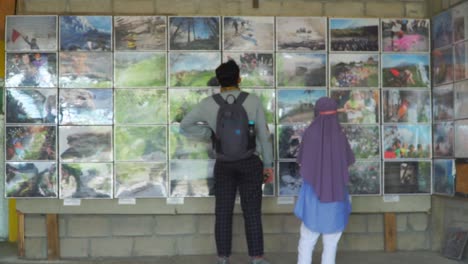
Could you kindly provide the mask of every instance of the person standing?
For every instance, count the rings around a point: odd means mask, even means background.
[[[296,216],[302,220],[298,250],[298,264],[311,264],[313,251],[318,238],[322,234],[323,245],[322,264],[335,264],[337,244],[347,224],[351,210],[351,205],[346,185],[349,181],[348,167],[356,161],[348,141],[338,121],[337,114],[337,102],[329,97],[322,97],[317,102],[315,108],[315,119],[304,133],[297,159],[303,179],[303,183],[294,212]]]
[[[215,189],[215,235],[218,257],[217,264],[228,264],[231,253],[232,233],[232,219],[237,189],[239,191],[244,219],[248,249],[251,264],[269,264],[264,258],[263,233],[261,216],[262,184],[273,182],[273,158],[272,143],[261,102],[257,96],[239,91],[239,83],[241,82],[239,66],[231,60],[220,65],[216,70],[216,77],[221,86],[220,97],[216,95],[205,98],[186,115],[181,122],[180,127],[181,134],[202,139],[209,139],[214,131],[217,153],[217,157],[214,169]],[[223,154],[219,150],[227,147],[219,140],[226,137],[217,133],[219,119],[218,112],[223,104],[241,104],[237,101],[243,101],[242,105],[247,115],[249,122],[253,122],[255,135],[255,146],[252,154],[237,160],[225,160]],[[236,130],[232,136],[241,135],[242,131]]]

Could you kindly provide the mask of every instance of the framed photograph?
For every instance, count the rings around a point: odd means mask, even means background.
[[[327,55],[319,53],[276,53],[277,61],[276,67],[277,81],[277,85],[284,87],[305,87],[310,86],[322,87],[326,86],[327,66]]]
[[[430,59],[428,54],[382,54],[382,85],[384,88],[401,87],[408,87],[429,88],[431,84],[430,79]]]
[[[115,198],[156,198],[167,197],[167,163],[133,163],[115,163]]]
[[[305,131],[309,124],[296,124],[292,125],[277,125],[278,133],[278,146],[277,144],[278,152],[278,159],[296,159],[298,154],[300,145],[302,140],[302,137]]]
[[[274,62],[273,53],[248,53],[232,52],[226,53],[223,54],[225,62],[232,60],[236,62],[240,69],[240,76],[242,80],[240,85],[243,87],[270,87],[274,86],[274,78],[275,80],[274,71]]]
[[[415,19],[401,18],[399,19],[382,19],[382,52],[430,52],[430,37],[429,35],[430,19]]]
[[[116,88],[155,87],[166,87],[166,60],[167,54],[164,52],[116,52],[114,55],[114,84]]]
[[[350,144],[352,150],[357,160],[370,159],[380,159],[380,140],[379,125],[342,125],[343,131],[347,138]]]
[[[329,54],[330,66],[330,88],[341,87],[367,87],[371,88],[375,87],[379,87],[379,54]]]
[[[170,46],[170,50],[220,50],[220,18],[214,16],[212,17],[169,17],[169,24],[170,32],[169,36]]]
[[[274,50],[274,17],[259,17],[237,16],[235,17],[223,17],[223,50],[229,50],[248,51],[253,50]]]
[[[463,41],[465,42],[460,42],[454,45],[454,80],[457,81],[468,79],[468,41]]]
[[[458,119],[467,118],[468,116],[468,81],[465,81],[461,82],[455,83],[454,88],[454,96],[455,118]]]
[[[115,51],[143,51],[166,50],[166,33],[167,29],[166,24],[166,16],[114,16],[114,35]]]
[[[203,99],[216,93],[216,89],[169,89],[169,122],[173,124],[176,123],[180,123],[186,114],[187,114]]]
[[[454,122],[444,122],[442,123],[438,123],[433,125],[433,142],[434,150],[433,148],[434,157],[454,157],[454,145],[455,141]]]
[[[56,124],[57,120],[57,89],[22,89],[10,88],[6,90],[6,123],[12,124],[29,123]]]
[[[453,29],[452,20],[452,9],[448,9],[448,10],[433,17],[432,18],[432,32],[431,36],[433,41],[432,49],[438,48],[452,44],[453,37],[452,36]]]
[[[432,52],[432,77],[434,86],[443,84],[453,82],[454,78],[454,67],[453,50],[452,46],[439,49],[434,49]]]
[[[169,53],[170,57],[170,87],[202,87],[217,86],[219,85],[215,75],[215,70],[220,64],[221,60],[221,56],[219,52],[177,52]]]
[[[434,122],[438,121],[453,120],[454,118],[454,84],[449,84],[447,85],[437,87],[433,87],[432,92],[433,110],[433,118]]]
[[[5,136],[6,158],[7,161],[56,161],[56,127],[52,126],[5,126]]]
[[[58,181],[56,163],[54,162],[33,162],[29,163],[23,162],[9,162],[5,164],[5,198],[58,198]]]
[[[409,90],[387,89],[383,91],[382,99],[383,109],[383,123],[430,123],[432,119],[431,114],[431,102],[430,91],[417,89]]]
[[[59,73],[59,84],[60,88],[112,88],[112,53],[108,52],[93,53],[83,52],[60,52]]]
[[[189,137],[181,134],[179,125],[170,125],[169,136],[169,159],[172,160],[176,159],[195,160],[201,160],[216,159],[216,154],[210,139],[202,140],[204,139]]]
[[[398,162],[392,161],[384,161],[384,194],[430,194],[431,190],[431,161],[426,160],[424,161],[402,161]]]
[[[141,89],[117,89],[114,91],[115,103],[115,110],[114,112],[116,124],[167,124],[167,90]]]
[[[455,228],[450,228],[446,231],[445,238],[445,242],[444,247],[442,251],[442,255],[448,258],[453,259],[461,260],[463,257],[464,250],[466,246],[468,239],[468,231]]]
[[[468,3],[463,3],[451,9],[452,13],[453,24],[453,42],[457,42],[462,40],[466,40],[468,37]]]
[[[5,65],[6,69],[6,74],[5,87],[28,87],[51,88],[57,87],[58,80],[57,73],[57,53],[6,53],[6,61]]]
[[[278,97],[277,101],[278,115],[278,124],[310,123],[312,122],[314,118],[315,104],[318,99],[327,95],[327,91],[325,87],[325,89],[285,89],[277,90]]]
[[[330,97],[336,101],[338,105],[338,110],[337,108],[339,123],[360,124],[372,124],[379,123],[379,106],[380,100],[379,89],[365,90],[356,89],[348,90],[339,90],[330,90]]]
[[[60,51],[112,51],[112,16],[60,16]]]
[[[113,121],[113,89],[64,89],[60,90],[59,103],[59,125],[112,125]]]
[[[294,161],[285,162],[287,161],[278,162],[279,188],[279,196],[298,196],[302,185],[303,180],[300,174],[300,168],[298,164]]]
[[[60,161],[65,162],[104,162],[113,160],[112,141],[112,126],[59,126],[59,152]]]
[[[327,18],[321,17],[276,17],[276,51],[326,51],[327,35]]]
[[[363,195],[381,195],[381,163],[378,159],[374,161],[357,161],[356,163],[349,167],[349,183],[348,187],[350,195],[356,196]]]
[[[60,199],[68,199],[72,198],[81,199],[97,199],[95,198],[108,199],[113,197],[113,163],[61,163],[60,168]]]
[[[442,195],[453,196],[455,192],[455,178],[456,174],[455,161],[452,159],[434,159],[433,164],[433,177],[432,181],[433,185],[433,193]]]
[[[262,104],[265,115],[266,121],[266,123],[270,124],[274,124],[275,122],[276,100],[275,89],[243,89],[242,87],[242,91],[250,93],[258,97]]]
[[[468,157],[468,136],[467,138],[468,132],[468,120],[459,120],[455,122],[455,157],[460,158],[464,158]]]
[[[432,149],[431,127],[429,124],[425,125],[421,124],[415,125],[411,124],[400,124],[396,125],[383,125],[383,141],[384,159],[431,159]]]
[[[166,160],[166,151],[167,141],[166,136],[167,130],[166,126],[116,126],[114,129],[115,137],[115,159],[118,161],[157,161],[161,162]]]
[[[329,18],[330,40],[330,51],[353,51],[351,52],[379,51],[379,19],[355,18]]]
[[[170,197],[203,197],[214,196],[214,181],[213,172],[215,161],[213,160],[172,160],[170,163]]]
[[[57,16],[27,16],[15,15],[13,16],[6,16],[6,28],[5,33],[6,47],[6,51],[33,51],[37,50],[44,51],[57,51]]]

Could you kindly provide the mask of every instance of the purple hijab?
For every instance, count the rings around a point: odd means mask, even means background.
[[[337,104],[333,99],[326,97],[322,97],[316,102],[315,111],[315,119],[305,131],[302,140],[297,160],[300,165],[300,172],[304,180],[312,186],[321,202],[328,202],[343,201],[345,198],[345,187],[349,180],[348,167],[355,162],[355,158],[348,141],[338,121],[337,114]]]

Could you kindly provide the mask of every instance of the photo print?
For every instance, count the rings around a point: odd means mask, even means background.
[[[6,123],[12,124],[17,123],[30,123],[53,124],[57,123],[57,89],[20,89],[10,88],[6,90]]]
[[[287,162],[283,161],[278,163],[279,171],[278,176],[279,174],[279,196],[297,196],[299,195],[303,180],[300,174],[300,168],[298,164],[294,161]]]
[[[435,122],[437,121],[454,120],[454,87],[452,83],[447,85],[437,87],[433,87],[432,91],[433,101],[433,118]]]
[[[379,122],[379,104],[380,102],[379,89],[365,90],[352,89],[352,90],[339,90],[330,90],[330,97],[336,101],[338,105],[338,119],[340,123],[359,124],[374,124]]]
[[[434,49],[432,52],[432,73],[433,85],[435,86],[448,83],[453,82],[454,78],[454,67],[453,50],[452,45],[448,47],[439,49]]]
[[[357,160],[374,159],[380,159],[380,133],[378,125],[342,125],[342,129],[348,140],[352,150]]]
[[[115,51],[143,51],[166,50],[166,16],[114,16],[114,25]]]
[[[398,125],[384,125],[383,130],[383,155],[384,159],[427,159],[431,158],[432,150],[431,125],[418,125],[400,124]]]
[[[6,126],[5,133],[6,161],[33,161],[46,160],[54,161],[56,158],[56,128],[53,126]]]
[[[327,29],[327,19],[322,17],[276,17],[276,50],[281,51],[326,51]]]
[[[169,27],[170,31],[169,35],[170,47],[171,50],[220,50],[220,17],[169,17]]]
[[[54,162],[9,162],[5,164],[5,197],[10,198],[57,198],[58,196],[57,174],[56,163]]]
[[[156,198],[167,197],[167,163],[136,163],[115,163],[115,172],[116,176],[115,181],[115,198],[123,199],[128,198]]]
[[[111,125],[113,122],[113,93],[112,89],[65,89],[60,90],[59,101],[59,112],[58,116],[60,125]]]
[[[433,162],[433,177],[432,181],[433,187],[433,193],[442,195],[453,196],[455,192],[455,178],[456,174],[455,161],[452,159],[435,159]]]
[[[65,162],[104,162],[113,160],[112,141],[112,126],[59,126],[59,152],[60,161]]]
[[[434,49],[443,47],[452,44],[452,34],[453,30],[452,19],[452,9],[449,10],[432,17],[432,32],[431,37],[433,41],[432,49]]]
[[[454,105],[455,111],[454,109],[456,119],[468,118],[468,81],[465,81],[461,82],[455,83],[454,88]]]
[[[268,124],[274,124],[275,122],[276,101],[275,98],[276,97],[275,93],[276,89],[258,89],[242,88],[242,91],[252,94],[258,97],[260,101],[262,104],[264,110],[266,122]]]
[[[167,130],[166,126],[114,126],[115,150],[115,159],[118,161],[157,161],[161,162],[166,160],[166,148],[167,144],[166,140]]]
[[[383,123],[431,123],[431,105],[430,90],[407,90],[387,89],[383,91],[382,99],[383,111]]]
[[[429,194],[431,191],[431,161],[412,161],[392,162],[386,161],[384,164],[384,194],[413,194],[424,193]]]
[[[112,88],[112,53],[108,52],[93,53],[85,52],[60,52],[59,73],[59,80],[60,88]]]
[[[224,52],[224,62],[231,60],[236,62],[240,69],[240,76],[242,80],[240,85],[243,87],[270,87],[274,86],[274,64],[273,53],[256,53]]]
[[[318,87],[322,87],[326,86],[327,66],[327,54],[307,53],[276,53],[277,62],[276,65],[277,81],[277,85],[283,87],[309,87],[313,86]]]
[[[53,88],[57,87],[57,57],[56,53],[6,53],[6,72],[5,87],[28,87],[49,88]]]
[[[368,87],[370,88],[379,86],[379,54],[329,54],[330,66],[330,87],[334,88],[337,87]]]
[[[349,194],[354,196],[363,195],[381,195],[381,164],[378,160],[376,161],[357,161],[356,163],[349,167],[349,182],[348,186]]]
[[[266,51],[274,49],[274,17],[254,17],[239,16],[235,17],[223,17],[223,46],[224,50],[237,50],[241,51],[256,50],[264,50]]]
[[[187,137],[181,133],[179,125],[170,125],[169,136],[169,160],[180,159],[201,160],[216,159],[216,154],[213,148],[213,144],[210,138],[205,139],[201,139],[198,137]],[[210,129],[208,126],[206,129]]]
[[[425,54],[382,54],[382,84],[384,88],[389,87],[389,88],[396,87],[408,87],[429,88],[431,84],[429,75],[430,71],[430,60],[429,55]]]
[[[60,51],[112,51],[112,16],[60,16]]]
[[[219,52],[177,52],[169,53],[170,57],[169,66],[170,64],[170,87],[204,87],[217,86],[219,85],[215,75],[215,69],[220,65],[221,57]]]
[[[465,42],[460,42],[454,45],[454,80],[457,81],[468,79],[468,41],[463,41]]]
[[[115,108],[114,112],[116,124],[167,124],[167,90],[143,89],[114,89],[115,104]]]
[[[170,163],[170,197],[203,197],[214,196],[214,181],[213,172],[215,161],[213,160],[172,160]],[[190,171],[186,169],[190,167]]]
[[[318,99],[327,95],[327,89],[283,89],[277,90],[278,98],[278,124],[282,124],[311,123],[315,117],[314,114],[315,108],[315,104]]]
[[[167,56],[165,52],[116,52],[114,55],[114,84],[116,88],[133,88],[140,87],[138,88],[153,87],[166,87],[166,58]]]
[[[430,48],[430,39],[429,35],[430,19],[410,19],[404,18],[402,19],[382,19],[382,52],[429,52]]]
[[[5,34],[6,46],[6,51],[57,51],[57,16],[24,16],[16,15],[14,16],[6,16],[6,30]]]
[[[60,168],[60,199],[97,199],[95,198],[107,199],[112,198],[113,188],[113,163],[61,163]]]
[[[464,158],[468,157],[468,136],[467,138],[468,132],[468,120],[464,119],[466,120],[461,120],[455,121],[455,157],[460,158]]]
[[[442,123],[433,124],[433,142],[434,150],[433,148],[434,157],[454,157],[454,145],[455,141],[454,122],[444,122]]]
[[[370,51],[379,51],[379,19],[349,18],[329,18],[330,38],[330,51],[351,51],[355,52]]]
[[[278,151],[278,159],[296,159],[298,154],[303,135],[305,131],[309,124],[296,124],[292,125],[277,125],[278,133],[278,145],[277,143]]]
[[[452,10],[453,28],[453,42],[457,42],[462,40],[466,40],[468,37],[468,3],[463,3],[451,9]]]
[[[185,116],[187,114],[202,100],[207,97],[215,94],[217,89],[169,89],[169,122],[173,124],[176,123],[176,124],[180,123]]]

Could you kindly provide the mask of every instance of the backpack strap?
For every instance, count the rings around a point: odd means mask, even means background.
[[[242,91],[242,93],[241,91],[235,102],[235,104],[242,105],[245,100],[249,94],[245,92]]]
[[[217,94],[215,94],[212,96],[215,102],[220,106],[224,105],[225,103],[226,105],[226,102],[219,93]]]

